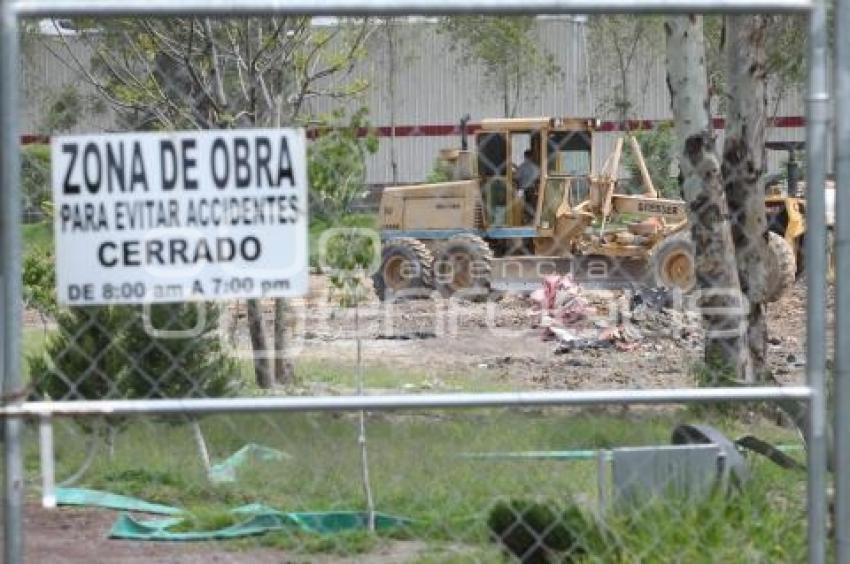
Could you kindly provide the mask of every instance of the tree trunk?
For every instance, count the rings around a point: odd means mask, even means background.
[[[279,298],[275,300],[274,330],[275,348],[274,361],[275,365],[274,372],[274,380],[276,384],[283,385],[293,385],[296,380],[295,369],[291,360],[288,355],[287,336],[287,326],[286,322],[289,317],[288,305],[285,299]]]
[[[502,72],[502,76],[503,82],[502,86],[503,90],[503,105],[504,117],[508,118],[512,117],[510,111],[510,86],[509,84],[508,69],[503,67]]]
[[[666,21],[668,84],[679,144],[680,166],[691,234],[695,247],[695,273],[700,292],[699,305],[703,312],[703,323],[706,331],[705,360],[715,377],[749,379],[751,374],[745,331],[742,326],[742,298],[736,265],[731,231],[728,220],[728,210],[716,154],[709,115],[707,77],[705,63],[705,46],[700,15],[670,16]]]
[[[265,330],[261,307],[258,299],[249,299],[247,302],[247,317],[253,356],[253,361],[256,385],[262,389],[268,389],[272,387],[271,369],[270,369],[268,357],[265,353],[267,346]]]
[[[736,254],[737,266],[741,289],[749,300],[747,325],[749,352],[753,367],[753,380],[763,380],[767,339],[765,312],[768,250],[763,187],[760,182],[765,164],[764,146],[766,131],[766,54],[765,43],[769,16],[753,15],[749,16],[729,16],[726,20],[728,104],[722,168]]]
[[[390,129],[390,141],[389,145],[392,180],[393,184],[398,184],[398,168],[396,142],[396,80],[397,76],[396,51],[396,42],[397,38],[393,18],[388,18],[384,25],[387,38],[387,55],[389,111]]]
[[[616,54],[618,63],[618,69],[620,77],[620,89],[619,98],[616,102],[616,106],[621,127],[623,131],[628,131],[628,117],[630,102],[628,87],[628,68],[617,39],[614,40]]]

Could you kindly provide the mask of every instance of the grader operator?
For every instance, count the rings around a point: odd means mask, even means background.
[[[623,287],[637,283],[690,291],[695,287],[693,246],[690,240],[684,201],[658,197],[634,137],[619,138],[599,172],[594,167],[594,136],[597,120],[579,118],[484,119],[473,137],[473,150],[468,149],[465,121],[461,121],[461,149],[441,150],[441,159],[450,165],[451,181],[384,189],[378,213],[383,245],[381,266],[373,276],[374,287],[381,300],[421,295],[435,289],[446,297],[459,294],[469,297],[484,295],[492,289],[523,292],[537,287],[542,276],[570,272],[577,281],[611,287]],[[631,196],[616,192],[620,157],[627,140],[638,161],[644,193]]]

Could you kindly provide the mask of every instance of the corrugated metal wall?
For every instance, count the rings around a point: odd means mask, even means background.
[[[504,115],[503,105],[497,93],[493,95],[482,68],[464,64],[451,48],[449,37],[438,32],[436,23],[418,20],[414,23],[398,23],[395,31],[397,60],[401,60],[396,80],[395,126],[412,126],[455,124],[463,114],[469,113],[473,120]],[[518,107],[517,116],[592,116],[614,121],[618,116],[610,100],[620,81],[611,47],[607,42],[589,33],[583,19],[553,17],[538,19],[537,30],[542,48],[551,53],[564,73],[525,91]],[[641,120],[671,119],[662,36],[644,41],[629,69],[630,118]],[[386,33],[379,29],[370,38],[367,58],[354,72],[354,76],[369,80],[370,88],[361,100],[346,105],[363,105],[369,108],[370,122],[375,126],[390,126],[389,64]],[[405,136],[395,138],[399,182],[418,182],[426,177],[440,148],[459,145],[457,136]],[[370,184],[392,183],[390,139],[382,137],[379,152],[368,160],[368,177]],[[771,98],[771,111],[776,116],[800,116],[805,111],[800,91],[788,88],[776,104],[775,96]],[[596,143],[597,167],[611,150],[619,132],[598,133]],[[803,128],[774,128],[768,133],[771,140],[804,140]],[[319,100],[313,104],[313,110],[320,113],[331,110],[339,102]],[[784,155],[769,154],[769,168],[774,171],[784,160]]]
[[[57,38],[26,36],[23,42],[23,62],[21,70],[23,94],[20,99],[21,112],[20,116],[21,130],[26,134],[46,134],[44,120],[49,108],[63,88],[69,85],[73,86],[79,96],[84,114],[74,128],[74,132],[93,132],[114,130],[115,126],[114,115],[109,108],[99,97],[96,91],[76,70],[69,67],[60,57],[67,59],[73,57],[86,63],[91,55],[83,45],[70,39],[67,45]]]
[[[480,66],[465,64],[451,48],[450,37],[440,33],[435,22],[419,18],[411,21],[396,20],[395,27],[397,66],[395,116],[395,126],[452,125],[468,112],[474,122],[482,118],[503,116],[502,100],[488,83]],[[589,33],[583,18],[549,17],[537,19],[537,32],[542,49],[552,54],[562,74],[523,91],[517,112],[518,116],[592,116],[615,121],[617,116],[610,99],[619,82],[614,56],[608,42]],[[22,104],[22,124],[25,132],[40,133],[44,114],[52,93],[69,83],[78,86],[87,98],[96,95],[80,77],[49,52],[65,49],[57,40],[42,38],[26,42]],[[310,109],[317,114],[328,112],[342,104],[349,108],[364,106],[369,108],[369,120],[374,127],[391,125],[388,45],[386,29],[377,25],[368,40],[366,56],[344,80],[365,79],[370,86],[360,99],[343,102],[318,98],[311,101]],[[642,120],[671,119],[662,37],[651,38],[641,45],[629,70],[630,118]],[[459,145],[458,137],[414,135],[395,138],[399,183],[422,181],[429,173],[440,148]],[[367,181],[372,184],[392,183],[391,139],[382,136],[377,154],[369,157]],[[801,116],[804,108],[801,93],[791,88],[772,109],[775,116]],[[84,131],[101,131],[115,128],[111,112],[89,114],[76,129]],[[610,151],[618,133],[598,133],[596,143],[597,167]],[[776,128],[769,132],[769,139],[804,139],[803,128]],[[774,153],[769,160],[770,168],[776,170],[785,157]],[[77,57],[88,59],[83,48],[71,44]]]
[[[396,126],[456,124],[463,115],[469,113],[473,122],[486,117],[500,117],[504,115],[503,103],[500,96],[485,79],[483,68],[464,63],[457,52],[452,50],[449,37],[438,32],[437,24],[419,21],[415,23],[398,23],[396,29],[396,60],[400,62],[396,79]],[[540,19],[538,25],[541,46],[553,55],[563,74],[524,91],[517,107],[517,116],[567,115],[593,115],[586,85],[582,25],[570,18]],[[387,34],[379,30],[370,37],[368,58],[355,70],[355,76],[369,80],[371,87],[359,103],[369,108],[370,122],[377,127],[391,125],[390,115],[389,68]],[[395,139],[399,177],[398,182],[416,182],[426,177],[440,148],[459,145],[458,137],[404,136]],[[369,182],[383,184],[392,181],[390,139],[382,137],[379,150],[369,161]],[[311,108],[318,113],[327,112],[335,106],[334,101],[318,100]]]

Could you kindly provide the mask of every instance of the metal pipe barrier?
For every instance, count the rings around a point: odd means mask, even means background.
[[[809,402],[808,497],[808,561],[819,564],[825,560],[826,531],[825,336],[825,294],[826,284],[824,194],[828,92],[826,77],[827,22],[826,5],[823,1],[793,0],[481,0],[460,3],[447,0],[195,0],[181,3],[165,0],[0,0],[0,76],[4,76],[0,88],[0,185],[0,271],[3,277],[2,336],[3,396],[5,400],[5,477],[4,554],[6,563],[15,564],[23,561],[21,416],[58,415],[259,411],[264,410],[340,410],[548,405],[581,405],[797,399]],[[809,222],[806,243],[808,282],[807,387],[787,388],[723,389],[644,391],[566,392],[517,394],[389,396],[317,398],[263,398],[216,400],[173,400],[57,403],[49,402],[20,402],[22,391],[20,363],[21,343],[21,260],[17,102],[19,81],[18,56],[18,17],[75,17],[213,15],[234,17],[267,14],[330,15],[413,15],[483,14],[696,13],[808,12],[809,16],[808,172],[809,176],[808,209]],[[843,217],[840,244],[842,270],[848,269],[847,229],[849,217]],[[847,275],[839,277],[839,295],[846,297]],[[850,61],[842,49],[838,63],[843,70]],[[842,31],[846,24],[842,18],[837,24]],[[839,368],[843,370],[847,360],[842,357]],[[843,91],[842,103],[848,103],[847,93]],[[841,177],[847,181],[846,162]]]
[[[501,407],[580,407],[606,405],[661,404],[680,404],[714,402],[739,402],[787,400],[811,401],[815,395],[809,387],[716,388],[637,390],[571,391],[499,393],[464,393],[357,396],[323,396],[191,399],[68,401],[28,402],[0,407],[0,417],[13,418],[51,416],[85,416],[202,413],[231,413],[277,411],[354,411],[367,410],[378,411],[424,409],[488,408]]]
[[[476,0],[460,3],[448,0],[333,0],[318,2],[307,0],[248,0],[244,1],[224,0],[195,0],[186,2],[127,0],[19,0],[15,4],[15,10],[21,17],[138,16],[170,17],[175,16],[256,16],[274,14],[287,15],[342,16],[489,14],[581,14],[604,13],[708,13],[809,12],[813,6],[812,0],[650,0],[638,2],[631,0],[531,0],[527,2],[490,0]]]
[[[827,77],[827,11],[825,2],[818,1],[809,14],[807,128],[808,189],[806,194],[808,223],[805,244],[807,283],[807,337],[806,341],[807,361],[806,367],[807,383],[813,393],[809,413],[807,445],[808,479],[808,504],[807,508],[809,531],[818,531],[817,535],[809,536],[809,562],[823,562],[826,554],[827,475],[826,390],[825,379],[826,361],[826,228],[825,184],[827,151],[826,144],[830,98]]]
[[[0,83],[0,188],[0,276],[3,288],[2,304],[0,308],[3,335],[0,339],[2,367],[2,394],[6,402],[22,389],[21,362],[21,349],[23,308],[22,301],[22,252],[20,178],[18,123],[19,53],[18,21],[14,5],[9,0],[0,0],[0,76],[5,77]],[[22,421],[16,417],[4,420],[4,562],[19,563],[23,558],[23,524],[24,482],[23,457],[21,441]]]

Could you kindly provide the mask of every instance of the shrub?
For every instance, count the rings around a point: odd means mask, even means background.
[[[117,386],[117,380],[124,362],[118,343],[125,312],[119,308],[105,307],[80,307],[60,311],[57,316],[58,331],[48,338],[44,353],[27,359],[34,389],[38,396],[58,400],[95,399],[114,399],[120,397]]]
[[[674,149],[676,140],[675,133],[671,125],[667,124],[662,124],[652,130],[635,132],[634,135],[640,145],[645,163],[657,191],[661,197],[676,199],[681,198],[681,192],[677,178],[670,175],[672,165],[674,158]],[[642,182],[637,160],[631,151],[625,151],[625,165],[632,178],[632,190],[639,192]]]
[[[195,397],[218,397],[231,394],[238,381],[237,363],[226,354],[217,333],[218,307],[184,304],[152,305],[147,321],[141,308],[123,306],[79,307],[60,311],[56,318],[60,330],[48,339],[44,353],[27,359],[36,393],[54,399],[97,399]],[[156,331],[186,331],[184,336],[163,334]],[[205,318],[200,316],[200,311],[206,311]]]
[[[378,141],[376,136],[370,132],[366,118],[367,109],[363,108],[351,114],[346,125],[344,112],[338,110],[323,120],[317,138],[308,146],[308,173],[310,185],[310,204],[311,216],[335,221],[346,214],[352,201],[364,190],[366,174],[366,157],[378,150]]]
[[[23,211],[28,222],[43,220],[45,205],[49,203],[51,198],[50,157],[50,147],[46,145],[30,145],[23,148],[21,155],[21,184],[23,196]]]
[[[27,252],[24,257],[23,272],[23,283],[24,301],[26,306],[35,310],[44,318],[48,316],[55,316],[57,309],[55,290],[55,261],[52,250],[41,247],[35,247]]]
[[[131,398],[214,397],[231,395],[239,373],[237,363],[225,353],[218,331],[219,305],[198,303],[157,304],[150,307],[147,315],[137,309],[125,327],[121,342],[130,362],[123,369],[119,385],[123,396]]]
[[[573,562],[586,555],[600,554],[604,551],[614,550],[614,545],[606,540],[595,518],[586,515],[578,506],[571,504],[565,507],[557,503],[515,499],[498,502],[491,510],[488,517],[488,526],[493,536],[505,550],[526,564],[553,564],[557,562]]]

